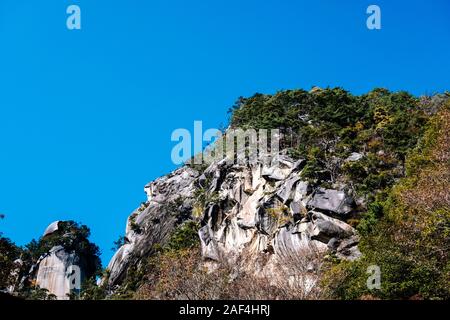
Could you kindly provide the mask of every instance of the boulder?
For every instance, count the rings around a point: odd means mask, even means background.
[[[359,259],[362,255],[358,247],[356,246],[351,246],[353,247],[346,248],[343,250],[337,252],[336,255],[339,259],[347,260],[352,261]]]
[[[336,250],[336,255],[338,258],[353,261],[360,258],[362,254],[361,253],[358,247],[359,239],[360,238],[356,235],[352,236],[352,237],[345,239],[342,240]]]
[[[313,198],[307,203],[308,207],[314,210],[317,209],[326,211],[341,215],[345,215],[352,211],[353,205],[354,200],[343,191],[339,191],[330,189],[318,188],[314,194]]]
[[[319,240],[325,243],[328,243],[330,239],[334,238],[341,239],[347,238],[356,234],[356,231],[351,226],[344,222],[334,218],[330,217],[318,212],[310,212],[314,228],[310,238],[314,239]]]
[[[271,161],[270,166],[263,166],[262,175],[265,179],[270,180],[284,180],[295,170],[299,170],[303,164],[304,165],[306,161],[303,159],[296,161],[289,157],[284,155],[276,155]]]

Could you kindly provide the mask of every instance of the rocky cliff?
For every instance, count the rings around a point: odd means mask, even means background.
[[[126,234],[124,243],[113,256],[107,267],[108,273],[108,277],[107,282],[113,286],[120,284],[126,275],[128,270],[132,266],[137,266],[147,257],[155,251],[155,246],[166,243],[176,226],[188,219],[192,218],[192,211],[194,203],[194,193],[197,187],[199,172],[189,167],[183,167],[170,174],[160,178],[145,186],[144,189],[148,197],[148,201],[144,203],[129,216],[126,227]]]
[[[0,236],[0,251],[5,272],[0,273],[0,289],[31,299],[47,299],[44,288],[60,299],[66,299],[78,282],[89,280],[79,299],[117,298],[122,299],[350,299],[370,298],[393,299],[413,298],[448,299],[450,290],[448,285],[449,165],[450,94],[416,98],[404,92],[392,93],[381,88],[360,96],[354,96],[339,88],[322,90],[317,88],[309,92],[302,90],[280,92],[274,95],[257,94],[250,98],[241,98],[232,109],[232,116],[227,134],[236,128],[250,129],[250,139],[257,130],[280,129],[275,137],[280,143],[280,148],[258,150],[258,159],[239,161],[239,155],[244,155],[254,139],[241,140],[244,153],[238,148],[224,158],[205,163],[185,165],[143,187],[148,198],[128,218],[125,231],[99,285],[94,282],[101,270],[98,247],[88,241],[89,229],[72,221],[58,221],[49,225],[42,237],[21,249]],[[369,288],[367,270],[380,270],[383,281],[377,289]]]
[[[420,148],[424,133],[433,122],[448,102],[448,94],[425,97],[415,97],[407,93],[376,89],[360,96],[355,96],[340,88],[314,89],[310,91],[300,90],[281,91],[273,95],[257,94],[249,98],[240,98],[230,110],[231,118],[226,134],[230,136],[230,130],[249,130],[247,146],[251,147],[258,130],[278,129],[279,147],[255,161],[241,163],[226,158],[213,161],[206,165],[186,165],[144,187],[148,200],[132,213],[127,222],[125,241],[111,260],[103,283],[108,285],[108,291],[121,295],[131,292],[132,296],[145,283],[143,298],[186,298],[190,292],[197,298],[246,297],[318,298],[339,296],[342,292],[358,292],[357,297],[367,294],[374,295],[366,286],[368,266],[388,264],[383,271],[393,270],[391,284],[404,283],[404,266],[411,262],[395,240],[387,247],[382,246],[389,241],[384,235],[402,233],[390,228],[396,219],[386,214],[392,211],[391,189],[407,176],[407,161],[413,161],[415,149]],[[181,254],[176,258],[159,258],[162,275],[156,271],[151,261],[162,248],[171,247],[171,237],[186,231],[185,225],[197,232],[201,256],[189,255],[202,262],[200,267]],[[220,281],[225,273],[226,282],[239,278],[237,286],[223,286],[205,296],[204,291]],[[342,283],[336,280],[354,273],[358,269],[357,285],[336,289]],[[181,284],[176,280],[188,278],[204,266],[209,274],[220,274],[213,280],[203,274]],[[412,289],[397,296],[409,296],[429,280],[419,277]],[[388,258],[379,260],[380,253],[367,249],[377,240]],[[253,292],[276,292],[275,285],[290,292],[271,295],[247,294]],[[318,281],[321,292],[308,294]],[[237,138],[237,149],[246,145],[245,139]],[[152,282],[163,285],[162,291],[151,287]],[[409,277],[426,274],[421,268],[417,274],[410,272]],[[198,287],[204,288],[193,293],[188,290]],[[180,295],[180,285],[188,289]],[[244,296],[240,287],[247,287]],[[223,295],[216,293],[231,290]],[[417,218],[413,215],[405,220]]]
[[[198,233],[201,243],[203,260],[210,266],[225,259],[229,263],[245,261],[242,266],[257,275],[270,274],[276,276],[279,264],[289,264],[298,259],[308,260],[313,255],[323,255],[333,251],[340,258],[353,260],[359,257],[357,231],[345,221],[355,212],[356,205],[351,193],[344,186],[328,189],[313,186],[307,181],[300,177],[305,163],[303,159],[295,160],[286,155],[279,154],[274,157],[249,165],[236,165],[226,159],[213,163],[202,172],[189,166],[185,166],[146,185],[145,189],[149,200],[130,215],[127,223],[125,243],[115,254],[108,266],[109,276],[106,280],[111,288],[120,285],[130,267],[139,267],[140,263],[154,251],[155,246],[164,245],[175,228],[186,220],[196,220],[202,222]]]

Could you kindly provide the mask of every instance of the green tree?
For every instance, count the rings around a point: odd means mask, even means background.
[[[13,284],[15,280],[11,276],[12,271],[19,266],[15,265],[15,260],[19,258],[21,253],[21,249],[13,243],[9,238],[3,237],[0,231],[0,289],[4,289]],[[5,218],[6,215],[0,214],[0,220]]]

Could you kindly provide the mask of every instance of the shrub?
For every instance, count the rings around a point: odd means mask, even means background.
[[[171,236],[167,244],[166,249],[172,251],[177,251],[191,248],[199,244],[199,235],[198,237],[199,224],[193,221],[187,221],[177,228]]]

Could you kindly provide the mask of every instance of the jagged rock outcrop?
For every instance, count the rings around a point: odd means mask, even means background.
[[[356,232],[349,224],[328,215],[342,216],[349,213],[352,209],[353,200],[344,191],[319,189],[313,190],[307,181],[302,181],[300,176],[303,160],[295,161],[286,156],[280,156],[276,160],[281,165],[277,168],[260,163],[253,166],[243,167],[214,165],[215,175],[223,177],[223,181],[214,191],[219,193],[219,202],[206,209],[203,219],[204,226],[199,231],[204,258],[217,261],[221,259],[247,259],[251,270],[259,255],[269,253],[265,268],[272,271],[275,264],[289,263],[288,258],[309,250],[324,253],[331,248],[327,245],[332,239],[335,244],[331,249],[343,258],[355,259],[359,255]],[[339,246],[347,239],[346,246]],[[248,184],[252,186],[250,190],[244,186]],[[353,239],[352,243],[347,241]]]
[[[147,202],[132,213],[128,219],[126,229],[125,244],[119,248],[109,263],[107,269],[109,272],[108,282],[112,285],[120,283],[126,274],[130,266],[135,266],[140,263],[141,259],[151,255],[154,251],[156,245],[164,244],[169,238],[171,233],[177,225],[191,217],[193,202],[193,195],[196,188],[194,184],[199,175],[199,172],[191,168],[185,166],[166,176],[160,178],[145,186],[144,190],[147,194],[148,198]]]
[[[203,258],[211,264],[225,259],[230,262],[244,259],[249,271],[276,273],[275,265],[282,263],[289,263],[293,256],[303,256],[307,250],[322,254],[332,252],[342,259],[355,259],[359,257],[357,232],[345,220],[354,207],[353,198],[343,189],[339,190],[316,188],[300,177],[305,161],[292,159],[285,155],[278,155],[251,165],[239,165],[230,163],[225,159],[211,164],[204,172],[199,172],[187,165],[145,186],[148,201],[131,215],[127,223],[125,243],[115,254],[108,266],[109,276],[106,280],[110,286],[119,285],[130,267],[138,267],[142,260],[152,254],[154,245],[164,245],[171,233],[177,225],[188,219],[201,219],[201,227],[198,233],[201,243]],[[192,212],[198,201],[197,197],[199,192],[203,192],[215,200],[203,204],[203,212],[200,217],[195,217]],[[264,264],[255,267],[256,262],[261,255],[266,257]]]

